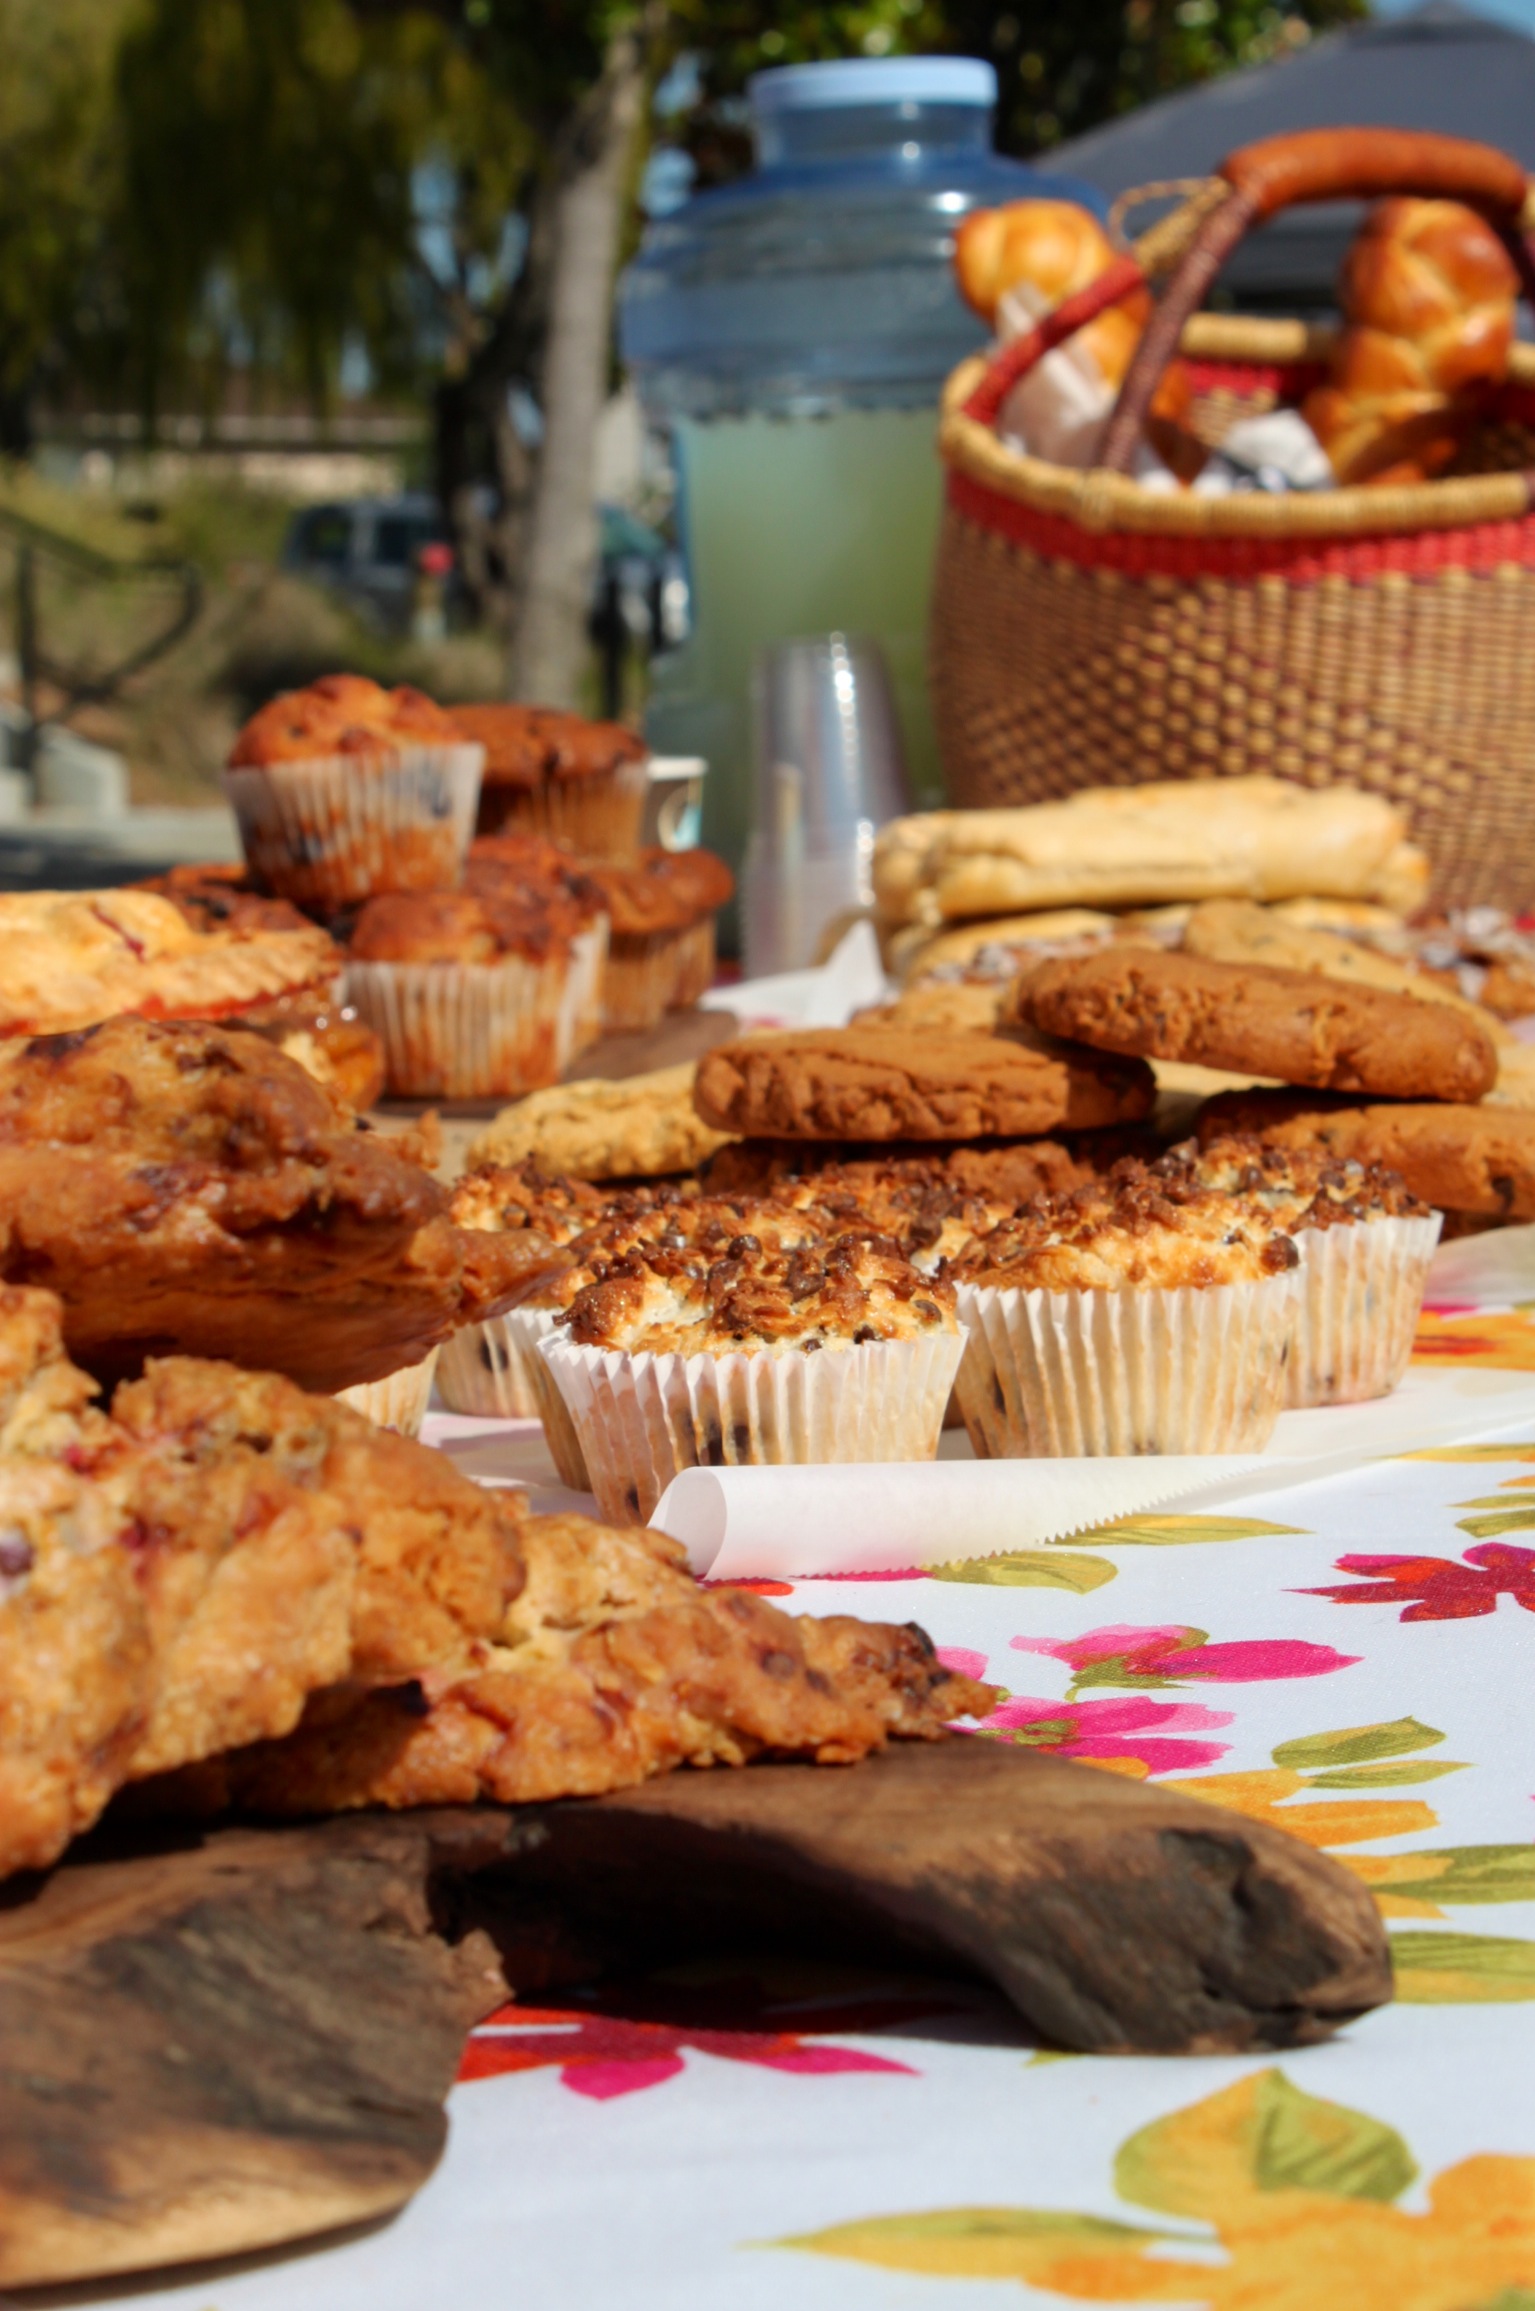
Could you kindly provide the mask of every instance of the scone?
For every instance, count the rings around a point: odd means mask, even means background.
[[[1098,1053],[1031,1034],[928,1033],[877,1026],[766,1035],[720,1046],[699,1061],[693,1097],[705,1123],[740,1136],[858,1141],[945,1140],[1027,1136],[1141,1120],[1154,1100],[1153,1078],[1144,1061],[1106,1059]]]
[[[1293,1240],[1268,1214],[1226,1193],[1164,1179],[1133,1159],[1068,1197],[1046,1198],[972,1239],[949,1265],[968,1342],[955,1390],[973,1449],[980,1458],[1230,1453],[1262,1450],[1286,1399],[1288,1360],[1301,1306],[1300,1256]]]
[[[205,1018],[237,1022],[246,1011],[301,996],[329,997],[339,985],[342,957],[327,933],[285,908],[276,922],[272,910],[215,924],[200,922],[164,893],[129,888],[74,892],[35,891],[0,894],[0,1036],[71,1032],[126,1013],[152,1018]]]
[[[1101,1049],[1196,1064],[1311,1086],[1402,1099],[1479,1100],[1497,1081],[1497,1054],[1490,1036],[1474,1017],[1444,1005],[1363,985],[1349,986],[1317,975],[1252,964],[1223,963],[1198,955],[1114,949],[1041,965],[1018,983],[1003,1014]]]
[[[637,854],[645,799],[648,751],[643,739],[621,723],[588,720],[572,712],[501,702],[454,707],[452,717],[460,732],[485,747],[485,759],[479,809],[480,834],[529,832],[567,840],[577,851],[595,858],[628,861]]]
[[[1234,1132],[1249,1133],[1275,1146],[1316,1148],[1335,1158],[1383,1166],[1399,1174],[1413,1195],[1441,1211],[1509,1221],[1535,1220],[1535,1110],[1453,1103],[1364,1105],[1292,1091],[1223,1094],[1200,1112],[1197,1128],[1201,1145]]]
[[[542,1353],[571,1414],[599,1504],[615,1523],[645,1524],[674,1474],[693,1466],[932,1459],[962,1347],[951,1290],[877,1243],[850,1236],[785,1248],[752,1227],[725,1246],[723,1256],[706,1267],[684,1247],[648,1246],[628,1254],[582,1291]]]
[[[516,1165],[531,1156],[549,1173],[593,1181],[620,1181],[688,1173],[729,1144],[731,1136],[704,1123],[693,1103],[694,1067],[691,1063],[617,1080],[580,1080],[542,1089],[502,1113],[470,1144],[470,1165]]]
[[[1222,897],[1274,900],[1305,894],[1351,899],[1380,898],[1407,911],[1426,895],[1426,860],[1405,841],[1405,819],[1383,799],[1342,787],[1313,791],[1271,777],[1170,781],[1084,791],[1064,800],[1011,809],[929,813],[893,821],[877,837],[872,865],[877,909],[886,925],[942,923],[1046,908],[1134,906]]]
[[[300,904],[325,909],[345,907],[376,893],[450,886],[456,879],[473,830],[483,757],[481,744],[466,739],[440,707],[409,686],[389,691],[363,677],[340,673],[272,700],[240,731],[223,778],[250,869],[264,886]]]

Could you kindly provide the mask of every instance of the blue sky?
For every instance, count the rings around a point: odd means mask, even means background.
[[[1535,35],[1535,0],[1461,0],[1461,4],[1481,13],[1507,23],[1524,32]],[[1375,0],[1374,13],[1386,16],[1406,13],[1410,8],[1421,4],[1421,0]]]

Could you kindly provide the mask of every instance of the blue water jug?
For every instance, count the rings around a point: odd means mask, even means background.
[[[707,757],[703,839],[739,862],[749,813],[751,666],[764,645],[837,630],[876,638],[889,660],[916,792],[936,800],[939,782],[924,671],[927,602],[942,490],[934,432],[940,390],[953,365],[984,342],[985,330],[956,293],[950,263],[954,225],[970,209],[1025,197],[1070,197],[1103,214],[1102,198],[1088,186],[997,157],[990,148],[997,78],[988,63],[927,56],[794,66],[758,74],[748,91],[758,162],[752,174],[654,221],[620,286],[620,346],[650,419],[670,431],[694,617],[688,641],[655,661],[647,729],[658,752]]]

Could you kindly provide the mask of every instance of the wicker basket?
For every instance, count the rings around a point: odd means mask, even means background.
[[[1409,191],[1469,198],[1500,227],[1529,295],[1535,272],[1521,227],[1523,172],[1489,148],[1393,132],[1327,131],[1248,148],[1224,163],[1220,178],[1094,284],[989,363],[972,359],[949,381],[940,439],[948,477],[931,630],[933,700],[949,792],[964,807],[1059,798],[1085,786],[1269,772],[1315,786],[1342,782],[1381,792],[1402,806],[1433,861],[1435,894],[1447,902],[1528,906],[1535,879],[1535,490],[1535,349],[1515,348],[1508,382],[1492,395],[1454,475],[1422,484],[1213,499],[1148,492],[1124,474],[1160,371],[1174,348],[1191,364],[1196,430],[1213,445],[1237,416],[1298,399],[1321,376],[1330,338],[1298,323],[1231,319],[1194,313],[1220,262],[1250,223],[1292,200]],[[1097,471],[1065,469],[1003,447],[993,421],[1009,385],[1044,351],[1173,256],[1172,278],[1127,375]]]

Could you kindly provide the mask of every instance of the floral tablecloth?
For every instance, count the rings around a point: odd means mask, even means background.
[[[443,2166],[400,2218],[368,2235],[133,2294],[140,2311],[379,2311],[379,2306],[622,2306],[741,2311],[1162,2303],[1232,2311],[1535,2311],[1535,1308],[1495,1304],[1430,1312],[1419,1336],[1423,1360],[1530,1372],[1528,1420],[1491,1441],[1394,1460],[1217,1516],[1142,1516],[1053,1547],[927,1576],[762,1584],[791,1607],[923,1621],[950,1659],[1009,1688],[986,1736],[1050,1749],[1106,1771],[1157,1780],[1278,1825],[1335,1854],[1373,1890],[1395,1943],[1398,2001],[1323,2047],[1269,2059],[1140,2060],[1069,2057],[1033,2048],[999,2002],[925,1980],[794,1964],[679,1969],[552,2010],[509,2005],[468,2042]]]

